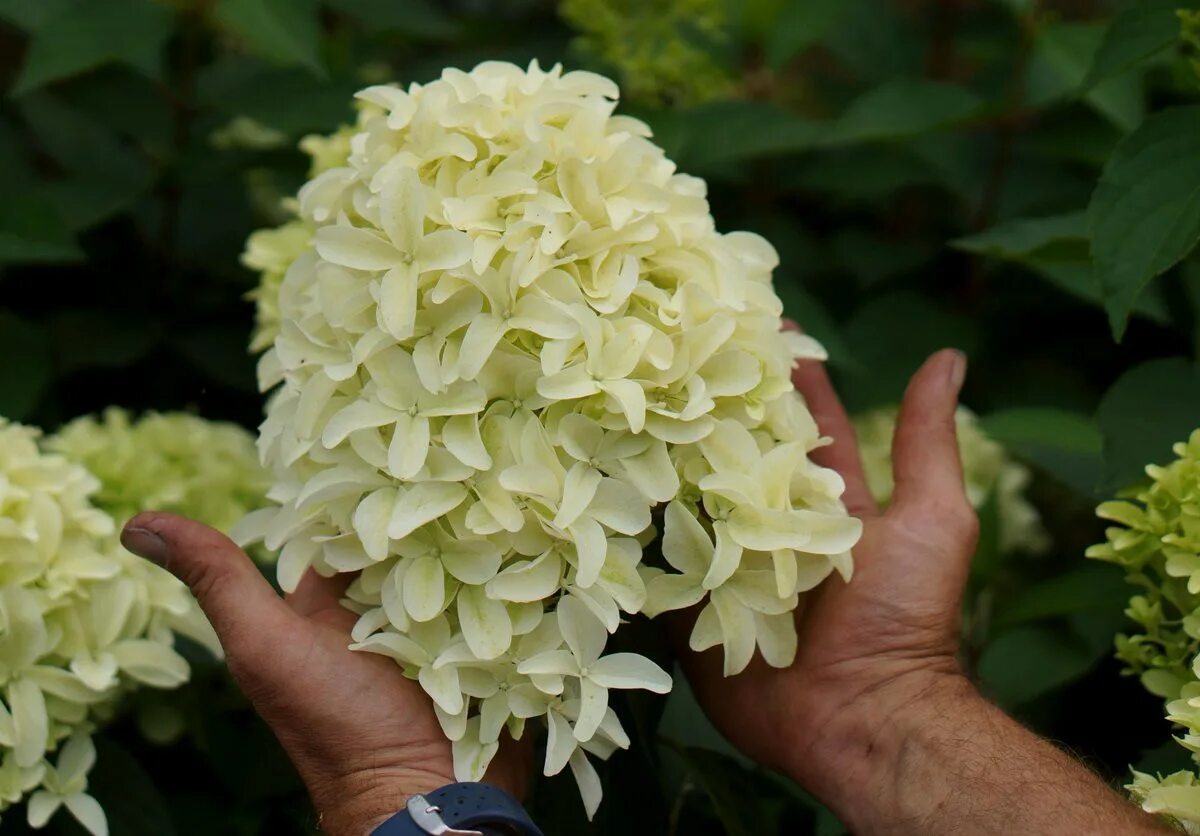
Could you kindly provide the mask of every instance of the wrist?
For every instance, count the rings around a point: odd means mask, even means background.
[[[318,815],[318,826],[326,836],[367,836],[386,820],[404,808],[409,798],[418,794],[427,794],[441,787],[454,782],[454,778],[439,773],[382,768],[357,773],[334,780],[327,779],[311,780],[306,777],[306,783]]]
[[[970,681],[953,665],[904,671],[861,689],[852,698],[844,700],[821,726],[822,731],[807,747],[798,747],[785,772],[821,800],[854,832],[869,832],[868,822],[881,812],[883,820],[903,816],[904,761],[932,738],[939,738],[971,723],[970,718],[992,709]]]

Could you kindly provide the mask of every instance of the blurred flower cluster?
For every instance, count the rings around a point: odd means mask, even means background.
[[[108,828],[101,807],[86,793],[87,776],[96,755],[89,735],[115,712],[122,694],[141,685],[171,689],[188,679],[189,666],[173,647],[176,632],[219,650],[214,635],[185,587],[165,571],[126,552],[117,542],[113,517],[92,502],[102,489],[100,481],[79,463],[39,448],[37,430],[0,420],[0,664],[0,810],[18,802],[29,792],[27,816],[32,827],[41,827],[63,804],[92,834],[105,834]]]
[[[87,416],[72,421],[44,442],[47,450],[57,452],[91,472],[101,484],[92,501],[121,525],[142,510],[165,511],[191,517],[226,532],[248,513],[262,506],[269,479],[258,460],[253,436],[238,425],[207,420],[188,413],[148,413],[135,420],[127,410],[112,406],[99,417]]]
[[[1173,446],[1176,459],[1166,466],[1150,465],[1145,469],[1150,483],[1129,489],[1119,500],[1102,503],[1096,511],[1100,517],[1118,524],[1106,529],[1106,542],[1089,548],[1086,556],[1116,563],[1125,569],[1129,582],[1143,590],[1132,598],[1126,613],[1142,629],[1138,634],[1117,636],[1117,655],[1151,692],[1167,699],[1167,718],[1186,729],[1179,741],[1195,755],[1200,754],[1200,534],[1200,429],[1188,439]],[[1182,771],[1163,778],[1135,772],[1129,789],[1148,811],[1170,816],[1180,822],[1189,833],[1200,833],[1200,784],[1194,774]]]
[[[727,38],[725,28],[729,6],[722,0],[562,0],[559,12],[571,26],[580,32],[574,43],[581,52],[617,70],[626,95],[634,101],[680,105],[694,104],[727,95],[733,86],[731,74],[717,59],[716,53]]]
[[[789,380],[795,357],[824,358],[813,340],[780,330],[781,304],[770,283],[777,253],[758,235],[716,232],[702,181],[679,173],[636,119],[613,115],[618,88],[600,75],[489,62],[467,72],[450,69],[432,84],[365,89],[354,134],[308,144],[317,159],[349,151],[345,164],[321,170],[298,193],[299,222],[312,230],[312,247],[291,258],[278,290],[278,334],[260,362],[260,384],[271,393],[258,447],[274,473],[273,508],[250,515],[239,538],[280,549],[279,583],[293,589],[305,571],[358,573],[345,602],[360,615],[352,647],[390,656],[430,694],[453,749],[459,779],[480,779],[506,730],[516,738],[534,717],[548,728],[544,773],[572,769],[590,815],[601,800],[599,779],[586,754],[604,758],[630,741],[609,704],[609,689],[669,690],[668,672],[638,653],[603,653],[609,637],[626,618],[704,604],[690,642],[697,649],[723,645],[727,675],[742,671],[758,648],[771,665],[789,665],[797,648],[792,613],[801,595],[836,569],[848,577],[860,525],[841,505],[841,477],[810,462],[808,452],[826,442]]]
[[[1049,539],[1037,510],[1024,496],[1032,478],[1029,469],[1011,457],[1003,447],[984,433],[975,414],[961,406],[956,415],[956,428],[968,499],[977,510],[994,501],[998,523],[998,546],[1002,552],[1019,551],[1034,554],[1044,552],[1049,546]],[[890,501],[894,487],[891,458],[891,446],[898,413],[896,406],[874,410],[855,417],[853,421],[869,489],[875,500],[884,506]]]

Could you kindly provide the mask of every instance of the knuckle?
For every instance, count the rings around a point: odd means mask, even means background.
[[[973,548],[979,536],[979,520],[974,508],[964,496],[963,498],[947,501],[926,500],[919,502],[913,502],[901,508],[899,516],[909,522],[913,529],[925,531],[929,537],[934,532],[941,532],[942,536],[958,542],[967,543]]]
[[[980,525],[978,516],[975,510],[965,498],[948,508],[944,517],[951,531],[956,538],[970,542],[973,547],[979,536]]]

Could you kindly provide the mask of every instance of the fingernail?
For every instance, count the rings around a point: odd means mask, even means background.
[[[122,530],[121,539],[122,545],[131,552],[158,565],[165,565],[169,552],[166,542],[157,534],[149,529],[127,526]]]
[[[956,349],[951,350],[952,357],[949,368],[948,376],[950,385],[956,390],[960,389],[965,379],[968,364],[966,355],[963,352]]]

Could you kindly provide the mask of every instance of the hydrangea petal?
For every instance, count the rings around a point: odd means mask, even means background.
[[[672,682],[670,675],[658,665],[646,657],[633,653],[622,652],[604,656],[588,667],[588,677],[605,688],[650,690],[656,693],[667,693],[671,690]]]
[[[464,637],[475,656],[482,660],[494,659],[509,649],[512,641],[512,623],[507,609],[502,602],[488,598],[482,586],[464,586],[458,594],[458,614]]]

